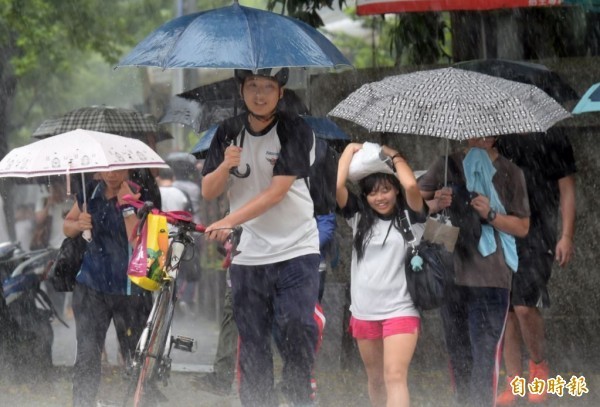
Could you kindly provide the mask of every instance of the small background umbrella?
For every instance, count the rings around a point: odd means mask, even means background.
[[[316,137],[331,142],[335,142],[339,141],[344,142],[350,141],[350,137],[330,119],[326,118],[303,115],[301,117],[307,122],[314,132]],[[190,152],[194,156],[199,159],[204,159],[214,136],[218,128],[218,125],[214,125],[209,128]]]
[[[166,23],[147,36],[126,56],[116,66],[151,66],[165,68],[237,68],[254,70],[262,68],[279,67],[327,67],[352,66],[339,50],[319,31],[299,20],[267,11],[241,6],[236,1],[233,5],[178,17]]]
[[[572,114],[579,114],[591,112],[596,112],[600,111],[600,83],[596,83],[589,88],[573,109]]]
[[[526,62],[501,59],[482,59],[462,62],[453,65],[457,68],[482,73],[492,76],[514,81],[533,85],[541,89],[562,104],[569,101],[579,100],[579,96],[575,90],[559,75],[544,65],[535,63]]]
[[[136,110],[118,107],[106,106],[91,106],[76,109],[57,117],[45,120],[33,133],[34,138],[44,138],[64,133],[78,129],[83,129],[126,136],[140,137],[149,134],[154,134],[157,139],[156,141],[161,141],[172,137],[169,133],[160,129],[155,118],[150,115],[144,115]]]

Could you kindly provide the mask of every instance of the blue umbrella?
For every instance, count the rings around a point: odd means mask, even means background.
[[[331,120],[327,118],[303,115],[302,118],[307,122],[314,132],[316,137],[329,141],[335,140],[350,141],[350,137],[345,133]],[[204,158],[209,148],[213,138],[217,131],[218,125],[214,125],[209,128],[192,149],[190,153],[198,158]]]
[[[299,20],[267,11],[241,6],[236,2],[230,6],[182,16],[169,21],[151,33],[134,48],[117,66],[150,66],[166,68],[235,68],[252,70],[275,67],[329,67],[352,66],[339,50],[323,35],[314,28]]]
[[[590,112],[596,112],[600,111],[600,83],[596,83],[589,88],[584,95],[579,101],[574,108],[572,112],[574,114],[578,114]]]

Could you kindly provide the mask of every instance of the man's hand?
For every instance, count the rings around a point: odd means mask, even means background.
[[[571,260],[573,256],[574,252],[573,242],[571,237],[563,235],[557,243],[555,250],[555,259],[560,267],[566,266]]]
[[[452,202],[452,188],[448,187],[443,188],[435,191],[433,198],[436,202],[436,212],[447,208],[451,206]]]
[[[214,240],[223,243],[225,242],[231,233],[235,225],[231,224],[231,222],[227,221],[227,218],[223,218],[207,227],[205,231],[205,235],[208,240]]]
[[[226,148],[224,155],[224,159],[223,163],[228,169],[235,168],[239,166],[241,161],[241,154],[242,150],[239,146],[231,145]]]

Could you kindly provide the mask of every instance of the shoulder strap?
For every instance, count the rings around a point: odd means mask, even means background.
[[[404,212],[404,216],[400,218],[400,223],[401,227],[400,232],[405,240],[406,243],[412,246],[414,246],[416,238],[415,238],[410,220],[408,211],[405,208]]]

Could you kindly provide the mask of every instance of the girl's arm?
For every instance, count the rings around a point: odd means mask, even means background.
[[[350,164],[355,153],[362,148],[362,144],[358,143],[351,143],[347,145],[339,159],[338,164],[338,169],[336,187],[336,201],[339,208],[343,208],[346,206],[348,199],[348,191],[346,186],[346,182],[348,177],[349,169]]]
[[[395,168],[397,177],[405,191],[406,199],[408,206],[415,212],[420,214],[423,210],[423,198],[417,184],[416,179],[412,170],[406,161],[398,151],[387,146],[383,145],[382,150],[383,153],[390,157]]]

